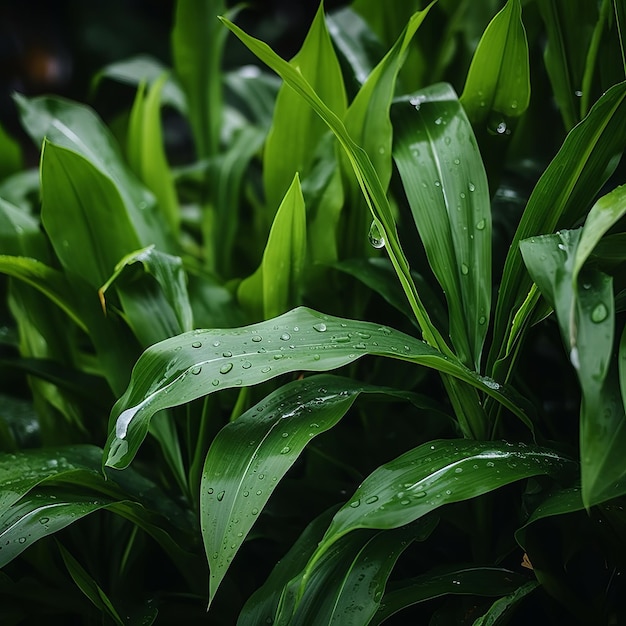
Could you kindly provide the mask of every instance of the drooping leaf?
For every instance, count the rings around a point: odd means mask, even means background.
[[[409,523],[446,504],[469,499],[516,481],[533,476],[547,474],[554,478],[563,477],[576,466],[572,461],[548,449],[498,442],[476,442],[468,440],[437,440],[420,446],[383,465],[367,477],[346,504],[336,514],[311,563],[328,549],[340,537],[358,528],[384,529],[395,528]]]
[[[221,430],[214,440],[206,458],[202,477],[201,500],[201,520],[205,548],[211,571],[210,594],[212,599],[231,562],[275,488],[306,446],[313,438],[331,428],[343,417],[360,394],[382,393],[403,398],[411,395],[390,389],[372,386],[329,375],[318,375],[285,385]]]
[[[186,278],[181,259],[158,251],[153,245],[127,255],[118,262],[113,273],[99,291],[103,306],[106,307],[106,291],[115,285],[125,312],[132,328],[145,347],[169,337],[191,330],[193,326],[193,316],[186,285]]]
[[[515,591],[502,598],[496,600],[485,614],[473,622],[473,626],[494,626],[507,623],[511,612],[522,599],[537,588],[541,584],[537,581],[529,581],[520,587]]]
[[[306,213],[298,174],[296,174],[276,214],[263,255],[261,265],[254,274],[241,282],[237,293],[240,303],[251,312],[253,318],[270,318],[281,314],[299,303],[302,276],[306,252]]]
[[[446,84],[437,84],[398,101],[391,110],[395,129],[394,144],[394,158],[403,182],[413,217],[423,243],[430,265],[446,296],[450,322],[449,333],[459,358],[466,364],[480,371],[482,350],[488,326],[491,296],[491,214],[488,183],[479,150],[470,124],[452,88]]]
[[[495,596],[508,594],[514,591],[520,586],[527,582],[527,578],[519,573],[504,568],[492,567],[467,567],[461,568],[452,566],[442,570],[441,568],[401,583],[384,595],[380,609],[372,621],[372,626],[377,626],[396,613],[409,606],[445,595],[468,594],[486,596]]]
[[[332,317],[301,307],[274,319],[242,328],[197,330],[164,341],[149,348],[136,364],[132,381],[125,394],[116,404],[111,415],[105,457],[107,465],[120,468],[128,466],[145,436],[150,419],[159,410],[175,406],[223,389],[257,384],[285,373],[301,370],[328,371],[349,363],[367,354],[391,357],[430,367],[454,376],[496,398],[527,424],[532,427],[523,401],[509,388],[465,368],[454,358],[445,356],[423,342],[407,335],[372,323]]]

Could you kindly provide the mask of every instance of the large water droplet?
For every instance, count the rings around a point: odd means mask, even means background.
[[[370,227],[368,236],[370,244],[377,249],[383,248],[385,245],[385,240],[381,233],[376,221],[373,221]]]
[[[466,265],[468,264],[463,263],[461,266],[461,272],[463,275],[467,275],[469,272],[469,267]]]
[[[242,368],[245,369],[250,369],[252,365],[251,362],[247,361],[244,361],[242,364]]]
[[[202,343],[200,341],[196,341],[191,344],[192,346],[192,347],[197,349],[202,347]]]
[[[225,494],[225,491],[222,491],[218,493],[216,497],[219,502],[220,500],[220,503],[223,499]]]
[[[191,369],[192,376],[193,375],[198,375],[201,373],[202,369],[202,367],[201,366],[197,366]]]
[[[313,325],[313,327],[316,331],[321,332],[325,332],[327,329],[327,327],[325,323],[321,322]]]
[[[261,368],[261,372],[263,373],[267,373],[271,371],[271,367],[267,366]]]
[[[476,225],[476,229],[479,230],[484,230],[486,225],[486,221],[485,219],[481,219]]]
[[[252,341],[256,343],[260,342],[262,341],[262,337],[259,335],[253,335],[252,337]]]
[[[475,190],[475,186],[471,181],[468,185],[468,188],[470,192],[476,191]]]
[[[232,370],[233,366],[233,364],[231,363],[226,363],[220,367],[220,373],[225,374],[226,374]]]
[[[360,500],[356,500],[350,503],[350,507],[355,508],[357,508],[360,504]]]
[[[377,498],[379,497],[374,495],[369,497],[365,500],[366,505],[367,504],[373,504],[377,502],[379,498]]]
[[[223,357],[228,358],[232,357],[232,352],[230,351],[224,351],[222,354]]]
[[[291,335],[290,334],[285,332],[286,333],[281,334],[280,339],[284,341],[288,341],[291,337]]]
[[[592,322],[597,323],[601,323],[607,318],[608,314],[608,309],[604,303],[600,303],[596,305],[591,314],[591,318]]]
[[[415,498],[422,498],[426,497],[427,493],[424,491],[420,491],[415,493]]]
[[[288,446],[286,446],[281,449],[280,454],[288,454],[290,451],[290,447]]]

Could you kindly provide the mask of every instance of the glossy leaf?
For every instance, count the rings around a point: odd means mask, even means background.
[[[106,292],[115,284],[129,322],[137,337],[141,339],[145,347],[164,339],[191,330],[193,326],[193,316],[187,291],[186,278],[181,259],[161,252],[151,246],[125,256],[115,267],[115,271],[99,291],[100,299],[106,309]],[[149,276],[151,280],[145,280]],[[143,291],[140,285],[144,285]]]
[[[41,167],[42,187],[42,220],[57,255],[66,270],[80,276],[96,289],[106,282],[120,258],[142,246],[118,191],[112,181],[101,173],[87,160],[74,151],[46,142],[43,150]]]
[[[164,341],[148,349],[137,362],[129,388],[113,409],[110,420],[110,432],[106,447],[105,463],[113,467],[124,468],[130,463],[146,434],[150,418],[159,410],[175,406],[223,389],[256,384],[285,373],[302,370],[327,371],[349,363],[367,354],[386,356],[430,367],[459,378],[496,398],[530,426],[523,403],[512,390],[465,368],[453,358],[446,357],[420,340],[376,324],[327,316],[302,307],[269,321],[237,329],[210,329],[194,331]]]
[[[240,303],[251,312],[253,318],[270,318],[281,314],[299,303],[302,277],[306,253],[306,213],[298,174],[296,174],[276,214],[263,255],[261,265],[253,275],[241,282],[237,293]]]
[[[146,90],[143,82],[139,88],[130,115],[127,143],[127,151],[130,165],[142,181],[155,195],[159,211],[167,224],[172,234],[178,235],[180,220],[180,211],[172,174],[165,154],[161,118],[162,92],[168,78],[168,74],[164,74]]]
[[[413,541],[417,529],[405,528],[369,536],[365,533],[357,533],[345,538],[331,551],[316,563],[316,567],[307,574],[306,585],[302,597],[297,598],[292,616],[290,603],[286,602],[276,619],[276,625],[305,625],[316,619],[325,624],[342,624],[355,626],[366,623],[376,613],[389,576],[397,560]],[[437,523],[424,522],[426,528],[422,538],[427,537]]]
[[[2,125],[0,125],[0,181],[22,169],[22,152],[18,142],[8,134]]]
[[[509,126],[512,120],[522,115],[528,107],[530,99],[530,76],[528,46],[525,30],[521,18],[521,6],[519,0],[508,0],[505,6],[492,20],[485,31],[475,51],[460,100],[468,116],[475,125],[486,124],[490,133],[503,134],[510,132]]]
[[[486,614],[475,620],[473,626],[495,626],[498,624],[505,624],[510,617],[509,612],[526,596],[537,588],[541,584],[537,581],[529,581],[510,594],[495,601]]]
[[[367,477],[346,504],[336,514],[318,550],[320,555],[340,537],[358,528],[387,529],[410,523],[443,505],[472,498],[518,480],[538,475],[562,476],[574,467],[573,462],[549,449],[496,442],[475,442],[467,440],[437,440],[420,446],[383,465]]]
[[[626,84],[619,84],[608,90],[594,106],[587,117],[569,133],[561,149],[545,171],[532,193],[514,237],[506,260],[496,308],[493,345],[489,356],[488,370],[496,377],[502,376],[501,370],[511,365],[507,358],[507,346],[513,345],[520,337],[510,335],[511,321],[531,288],[531,281],[525,270],[518,247],[521,240],[532,236],[553,232],[558,228],[565,228],[575,223],[585,214],[593,200],[615,168],[626,141]],[[531,314],[536,304],[536,298],[527,311],[527,315]],[[502,363],[495,362],[502,358]]]
[[[401,583],[399,587],[389,592],[383,597],[379,611],[371,622],[372,626],[377,626],[402,609],[412,605],[446,595],[467,594],[485,596],[497,596],[511,593],[526,582],[527,578],[516,572],[504,568],[492,567],[468,567],[460,568],[452,566],[443,570],[439,569]]]
[[[375,169],[364,150],[356,144],[337,115],[327,107],[300,73],[288,63],[282,59],[266,44],[252,37],[224,18],[220,18],[229,29],[260,59],[267,64],[308,103],[325,122],[339,141],[349,160],[374,219],[379,241],[384,242],[396,272],[427,342],[450,354],[449,348],[430,320],[427,312],[420,299],[410,275],[409,265],[400,245],[392,212],[383,187]]]
[[[411,16],[404,29],[391,49],[372,71],[352,102],[345,116],[344,123],[347,131],[357,144],[363,148],[370,159],[384,189],[388,187],[392,168],[391,153],[393,134],[389,111],[395,92],[396,79],[415,34],[435,2],[431,2],[423,11],[418,11]]]
[[[189,0],[176,3],[174,23],[172,34],[172,53],[175,72],[186,94],[190,121],[193,131],[198,157],[203,158],[217,153],[222,122],[222,102],[221,65],[226,33],[217,20],[217,16],[224,12],[225,6],[223,0]]]
[[[105,615],[119,626],[124,626],[124,622],[106,594],[80,563],[73,557],[71,553],[60,544],[57,544],[65,565],[73,580],[89,600]]]
[[[226,72],[223,77],[226,91],[234,96],[243,109],[249,111],[251,117],[261,128],[268,129],[272,121],[275,102],[280,85],[280,80],[273,74],[261,71],[257,65],[249,65]]]
[[[295,172],[303,179],[309,173],[317,146],[326,128],[324,123],[305,101],[285,83],[279,91],[274,110],[273,122],[265,145],[263,177],[266,202],[271,215],[280,202],[292,182]],[[344,115],[347,105],[346,96],[339,64],[326,27],[323,2],[321,3],[300,50],[290,62],[331,110],[340,118]]]
[[[408,394],[328,375],[319,375],[287,384],[247,411],[235,421],[222,429],[215,438],[207,455],[203,471],[201,493],[201,520],[205,548],[211,571],[209,595],[213,598],[230,564],[274,490],[305,447],[313,438],[333,427],[346,413],[360,394],[382,393],[403,398]]]
[[[91,167],[108,180],[106,186],[115,188],[121,199],[128,219],[132,222],[132,230],[138,234],[139,242],[134,249],[146,245],[155,244],[160,250],[170,251],[171,243],[162,226],[155,205],[154,197],[141,185],[122,161],[118,147],[110,132],[92,110],[85,106],[59,98],[49,97],[41,97],[28,100],[20,96],[15,96],[23,126],[36,144],[40,147],[45,137],[47,146],[54,144],[57,148],[72,152],[83,157]]]
[[[470,124],[452,88],[446,84],[437,84],[420,91],[394,105],[392,117],[396,131],[394,139],[394,158],[403,182],[414,220],[420,234],[430,265],[446,296],[450,321],[450,336],[460,360],[480,371],[482,350],[488,326],[491,296],[491,215],[488,183],[478,147]]]

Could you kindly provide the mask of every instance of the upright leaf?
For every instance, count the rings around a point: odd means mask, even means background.
[[[303,99],[287,85],[283,84],[277,96],[272,124],[265,147],[263,176],[266,202],[270,212],[280,203],[296,172],[304,179],[309,172],[320,137],[326,129],[325,124]],[[311,86],[330,109],[341,118],[345,112],[347,103],[341,70],[326,27],[323,2],[319,7],[302,47],[290,63]]]
[[[172,47],[175,72],[184,89],[187,99],[190,120],[195,139],[197,154],[200,159],[216,154],[218,150],[222,123],[222,83],[221,66],[226,33],[217,20],[217,16],[223,14],[225,7],[224,0],[177,0],[175,10],[174,27],[172,33]]]
[[[298,174],[296,174],[276,214],[263,255],[261,265],[254,274],[240,283],[238,291],[239,302],[257,319],[274,317],[285,312],[290,308],[299,303],[299,298],[306,251],[306,213]]]
[[[500,134],[510,132],[511,121],[520,116],[526,111],[530,98],[530,78],[528,44],[521,16],[520,0],[508,0],[505,6],[493,19],[483,34],[473,57],[460,100],[469,117],[475,125],[486,124],[490,132]]]
[[[446,296],[450,322],[449,333],[459,358],[467,365],[480,370],[482,349],[488,326],[491,297],[491,215],[488,183],[472,128],[452,88],[446,84],[436,84],[394,104],[392,115],[395,129],[394,158],[399,171],[411,210],[431,267]]]

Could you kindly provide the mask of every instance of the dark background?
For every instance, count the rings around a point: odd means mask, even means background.
[[[171,67],[170,40],[175,0],[0,0],[0,121],[11,134],[20,133],[11,93],[18,92],[29,96],[52,93],[89,103],[89,84],[92,76],[105,65],[142,53],[152,55]],[[283,56],[289,58],[298,50],[318,6],[318,0],[249,0],[235,21],[250,33],[267,41]],[[229,37],[225,59],[227,69],[253,60],[239,43]],[[346,4],[348,0],[326,0],[325,7],[328,11]],[[98,98],[98,106],[107,106]]]

